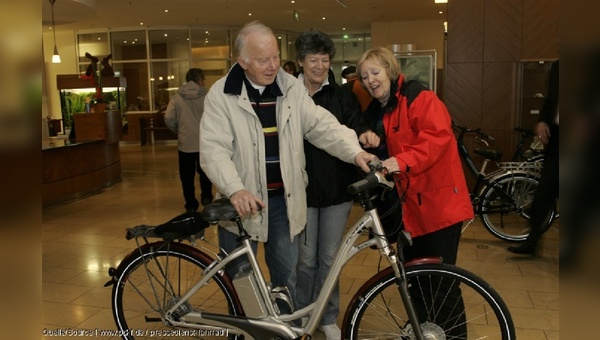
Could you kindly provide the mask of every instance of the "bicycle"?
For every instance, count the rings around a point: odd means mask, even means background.
[[[525,143],[532,137],[534,137],[534,133],[532,129],[529,129],[521,127],[515,127],[514,131],[519,133],[519,139],[512,157],[511,161],[514,162],[543,162],[544,156],[543,151],[539,149],[532,147],[533,143],[530,143],[530,145],[525,151]]]
[[[483,225],[491,234],[500,239],[513,242],[522,242],[526,240],[530,228],[528,211],[532,204],[535,191],[539,182],[539,172],[536,167],[541,166],[541,162],[516,162],[498,163],[499,169],[488,174],[486,170],[490,161],[498,161],[502,156],[501,150],[476,148],[472,152],[484,157],[484,161],[480,169],[476,167],[464,142],[464,134],[474,134],[475,138],[488,146],[488,141],[494,141],[493,137],[483,132],[479,128],[471,129],[452,121],[453,127],[459,130],[457,141],[459,153],[465,162],[468,168],[476,177],[476,181],[470,193],[475,213],[480,216]],[[541,231],[546,231],[550,226],[556,215],[556,206],[549,214]]]
[[[519,133],[519,138],[516,146],[511,161],[499,162],[496,163],[499,168],[504,172],[519,171],[529,172],[538,179],[541,173],[543,167],[544,155],[542,151],[532,148],[531,145],[525,151],[525,142],[529,140],[529,138],[533,136],[533,130],[520,127],[515,127],[514,130]],[[485,140],[479,140],[485,143]],[[485,146],[489,146],[487,142]]]
[[[410,236],[403,231],[395,247],[386,238],[376,209],[369,191],[380,185],[392,190],[396,182],[387,179],[380,162],[371,162],[372,171],[362,180],[350,186],[349,191],[358,196],[364,213],[347,232],[326,280],[316,301],[305,308],[294,310],[292,300],[284,287],[270,287],[263,275],[242,222],[227,199],[220,199],[204,208],[202,212],[184,214],[158,226],[140,225],[127,230],[126,238],[136,240],[137,248],[122,260],[118,267],[109,269],[110,280],[105,286],[113,285],[111,303],[117,328],[123,339],[166,338],[173,335],[185,337],[201,336],[208,339],[212,335],[227,336],[231,339],[310,339],[316,330],[326,304],[343,267],[355,254],[374,246],[390,266],[376,274],[358,289],[346,311],[342,327],[343,339],[445,339],[452,335],[454,339],[515,339],[515,330],[509,310],[497,292],[481,278],[463,269],[443,263],[439,258],[424,258],[404,263],[401,256],[403,247],[410,245]],[[207,254],[204,246],[194,247],[183,242],[205,243],[204,230],[220,221],[235,221],[239,231],[239,247],[228,254]],[[243,257],[247,259],[247,268],[231,278],[225,270],[226,264]],[[285,303],[293,311],[288,314],[279,314],[278,303]],[[309,319],[303,326],[293,322],[305,317]],[[151,242],[148,238],[161,238]]]

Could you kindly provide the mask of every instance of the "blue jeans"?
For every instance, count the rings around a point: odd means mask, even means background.
[[[298,259],[298,238],[297,236],[290,240],[290,231],[287,214],[287,207],[283,196],[278,196],[269,198],[268,203],[269,224],[268,228],[268,241],[264,244],[265,250],[265,259],[270,275],[273,287],[281,286],[285,286],[289,289],[292,301],[296,302],[296,270]],[[237,247],[236,235],[219,226],[218,232],[219,246],[229,253]],[[241,258],[232,263],[226,270],[229,275],[233,278],[242,264],[246,263],[245,259]],[[278,304],[282,314],[290,312],[283,304]],[[255,255],[257,251],[257,241],[252,241],[252,247]]]
[[[300,234],[298,267],[297,294],[298,307],[303,308],[316,300],[318,296],[339,248],[353,203],[352,201],[337,205],[321,208],[308,208],[307,226],[304,231]],[[339,284],[337,282],[328,302],[322,318],[320,324],[324,325],[335,324],[339,313]]]

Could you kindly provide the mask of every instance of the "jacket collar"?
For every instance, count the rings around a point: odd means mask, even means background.
[[[243,68],[237,62],[231,69],[227,76],[225,83],[224,89],[224,93],[229,94],[238,95],[242,95],[242,85],[247,81]],[[282,96],[283,94],[278,84],[276,76],[275,81],[267,87],[271,92],[274,96]]]

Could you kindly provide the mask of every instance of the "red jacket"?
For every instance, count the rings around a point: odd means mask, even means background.
[[[401,171],[405,171],[409,178],[409,187],[405,197],[404,214],[403,218],[405,229],[415,237],[433,232],[463,221],[473,218],[474,214],[454,134],[451,127],[451,119],[446,107],[433,91],[425,90],[420,92],[407,109],[407,98],[397,92],[398,104],[395,110],[382,116],[389,156],[396,156]],[[404,77],[400,75],[398,84],[400,89]]]

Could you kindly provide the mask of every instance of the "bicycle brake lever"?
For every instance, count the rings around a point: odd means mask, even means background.
[[[375,174],[375,175],[378,179],[379,183],[388,188],[393,188],[396,182],[387,180],[386,175],[386,174],[381,171],[377,171]]]

